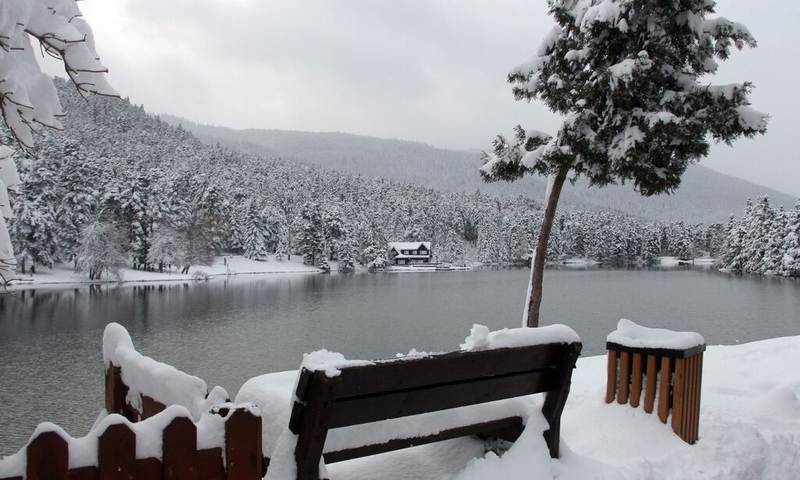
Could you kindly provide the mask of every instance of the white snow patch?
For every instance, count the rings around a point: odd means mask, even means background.
[[[705,340],[699,333],[691,332],[679,332],[657,328],[652,328],[641,326],[627,319],[620,319],[616,330],[610,333],[607,337],[607,341],[631,348],[654,348],[683,350],[698,346],[705,344]]]
[[[507,348],[554,343],[569,343],[580,342],[580,338],[575,331],[566,325],[556,324],[533,328],[524,327],[509,329],[508,328],[490,332],[487,326],[474,324],[469,335],[461,345],[461,349],[467,351]]]

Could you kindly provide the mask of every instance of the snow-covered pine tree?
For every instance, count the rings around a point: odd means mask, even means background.
[[[781,261],[782,275],[795,277],[800,276],[800,201],[799,199],[794,208],[788,213],[787,226],[787,234],[784,240],[785,253]]]
[[[547,35],[535,55],[512,70],[508,77],[517,100],[542,100],[551,110],[567,117],[555,136],[517,126],[513,141],[498,135],[492,154],[485,154],[481,174],[487,181],[514,180],[531,173],[553,176],[536,255],[525,323],[529,326],[538,326],[546,248],[562,186],[568,175],[587,177],[591,186],[599,186],[628,181],[644,196],[670,192],[677,188],[688,165],[708,155],[710,139],[729,143],[742,136],[750,137],[766,131],[767,116],[749,107],[748,94],[753,86],[748,82],[724,86],[709,85],[706,78],[717,71],[718,61],[728,59],[732,47],[756,46],[756,41],[744,25],[721,18],[706,18],[715,12],[712,0],[687,0],[668,2],[661,0],[549,0],[549,10],[558,25]]]
[[[19,194],[15,196],[13,206],[15,221],[11,225],[10,232],[12,240],[17,247],[18,264],[23,274],[29,268],[34,273],[37,264],[52,267],[57,253],[55,206],[58,200],[56,185],[56,173],[53,169],[53,161],[49,159],[38,161],[31,159],[24,159],[21,163],[20,175],[25,186]]]
[[[339,242],[338,257],[339,260],[338,271],[342,273],[353,273],[355,269],[356,260],[358,256],[358,246],[353,237],[348,235]]]
[[[783,206],[780,206],[777,212],[775,212],[769,229],[762,262],[761,273],[769,276],[782,275],[782,260],[787,250],[785,243],[786,238],[788,234],[788,213]]]
[[[303,205],[300,216],[301,229],[299,243],[300,252],[303,256],[303,262],[308,265],[315,265],[317,261],[324,260],[323,250],[324,244],[324,228],[319,205],[314,202],[308,202]]]
[[[245,212],[245,220],[244,255],[247,258],[259,261],[266,261],[268,258],[265,221],[262,214],[262,211],[253,200],[249,200]]]
[[[743,273],[759,274],[763,274],[765,255],[775,215],[775,213],[770,204],[768,196],[764,195],[753,206],[744,220],[746,226],[745,235],[743,241],[743,255],[745,259],[742,265]]]

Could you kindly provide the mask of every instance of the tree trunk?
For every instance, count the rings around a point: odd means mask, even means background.
[[[526,327],[539,327],[539,315],[542,297],[542,288],[547,247],[560,194],[569,171],[569,167],[563,167],[558,172],[556,176],[548,199],[532,267],[530,295],[528,299],[528,303]]]

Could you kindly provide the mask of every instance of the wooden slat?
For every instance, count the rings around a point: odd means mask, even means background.
[[[476,424],[442,431],[434,435],[404,439],[396,439],[385,443],[365,446],[333,452],[327,452],[323,455],[326,463],[333,463],[396,450],[466,436],[484,434],[491,435],[497,431],[504,431],[515,432],[510,441],[516,440],[524,428],[521,417],[511,417],[509,418]]]
[[[98,480],[129,480],[135,477],[136,465],[136,438],[134,433],[126,424],[117,424],[109,426],[99,438],[98,445]]]
[[[697,368],[698,377],[697,384],[697,421],[695,425],[695,431],[694,436],[695,440],[699,439],[699,431],[700,407],[702,395],[702,382],[703,360],[704,355],[702,353],[698,355],[697,362],[698,363]]]
[[[105,405],[106,411],[110,414],[115,413],[124,415],[128,388],[122,381],[121,376],[121,368],[110,363],[106,371],[105,380]]]
[[[240,408],[235,410],[227,419],[225,426],[227,474],[230,479],[241,480],[257,480],[262,478],[262,450],[261,417],[252,414],[249,410]]]
[[[683,424],[683,419],[685,415],[686,397],[686,359],[675,359],[675,371],[673,379],[673,395],[672,420],[671,424],[674,432],[683,438],[684,437]]]
[[[330,422],[329,428],[334,428],[414,415],[520,396],[551,390],[557,386],[556,370],[549,370],[510,375],[496,378],[491,378],[456,384],[448,384],[416,390],[403,391],[337,400]]]
[[[651,414],[653,411],[657,382],[657,371],[658,367],[657,358],[655,355],[648,355],[647,358],[646,384],[645,389],[644,411]]]
[[[500,349],[470,352],[457,352],[414,359],[403,359],[388,361],[361,367],[352,367],[342,370],[342,383],[337,395],[341,397],[368,395],[372,393],[418,388],[426,386],[462,381],[508,373],[522,372],[554,366],[557,355],[563,344],[548,344],[510,349]]]
[[[197,444],[197,433],[195,424],[188,417],[176,417],[164,430],[163,435],[162,476],[163,480],[197,480],[196,456]]]
[[[614,350],[608,350],[607,365],[607,378],[606,399],[606,403],[612,403],[616,395],[617,383],[617,373],[618,351]]]
[[[136,480],[161,480],[162,476],[162,462],[156,458],[148,457],[149,458],[137,459],[136,462]]]
[[[620,352],[619,373],[618,381],[617,402],[620,404],[624,404],[628,401],[630,381],[630,352],[624,351]]]
[[[94,466],[87,466],[74,469],[70,469],[68,472],[68,480],[98,480],[98,468]]]
[[[43,432],[32,441],[27,448],[27,457],[26,480],[68,480],[68,444],[61,436],[54,432]]]
[[[630,401],[630,405],[635,408],[639,406],[641,396],[641,392],[643,371],[643,355],[640,353],[634,353],[633,358],[631,386]]]
[[[144,420],[153,416],[165,410],[166,409],[166,405],[148,396],[143,394],[141,397],[142,405],[141,420]]]
[[[198,480],[226,480],[222,448],[216,446],[215,448],[205,449],[197,451],[197,458]],[[232,476],[230,478],[237,478]]]
[[[661,357],[661,369],[659,375],[659,385],[658,414],[660,421],[666,425],[670,407],[670,385],[672,373],[671,368],[671,363],[672,361],[670,357]]]
[[[14,477],[8,477],[0,478],[0,480],[24,480],[22,476],[18,476]]]
[[[328,431],[337,388],[341,381],[341,377],[327,378],[323,372],[313,372],[303,371],[308,376],[305,400],[305,405],[295,402],[294,407],[299,413],[292,412],[292,419],[295,423],[290,422],[290,430],[298,436],[295,452],[298,480],[319,480],[319,465]]]
[[[686,369],[685,373],[686,379],[685,383],[686,387],[684,398],[685,398],[684,415],[681,426],[682,436],[681,438],[688,443],[692,444],[691,436],[692,424],[694,417],[693,407],[694,405],[694,361],[695,357],[690,357],[686,359]]]

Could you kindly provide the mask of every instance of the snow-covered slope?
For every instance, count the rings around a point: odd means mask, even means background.
[[[201,125],[164,114],[161,119],[168,123],[181,125],[205,141],[219,143],[251,153],[302,161],[338,170],[379,178],[386,178],[446,190],[473,193],[478,189],[483,193],[518,195],[539,199],[543,197],[546,186],[544,179],[529,177],[514,183],[483,184],[478,174],[480,152],[443,150],[419,143],[392,139],[382,139],[342,133],[320,133],[274,130],[241,130]],[[739,214],[747,198],[769,195],[773,205],[793,206],[797,199],[783,193],[737,178],[722,174],[698,164],[690,167],[684,176],[681,188],[673,194],[647,198],[636,194],[630,185],[590,188],[582,181],[565,186],[562,199],[564,204],[582,208],[612,210],[656,220],[698,222],[725,222],[732,213]]]

